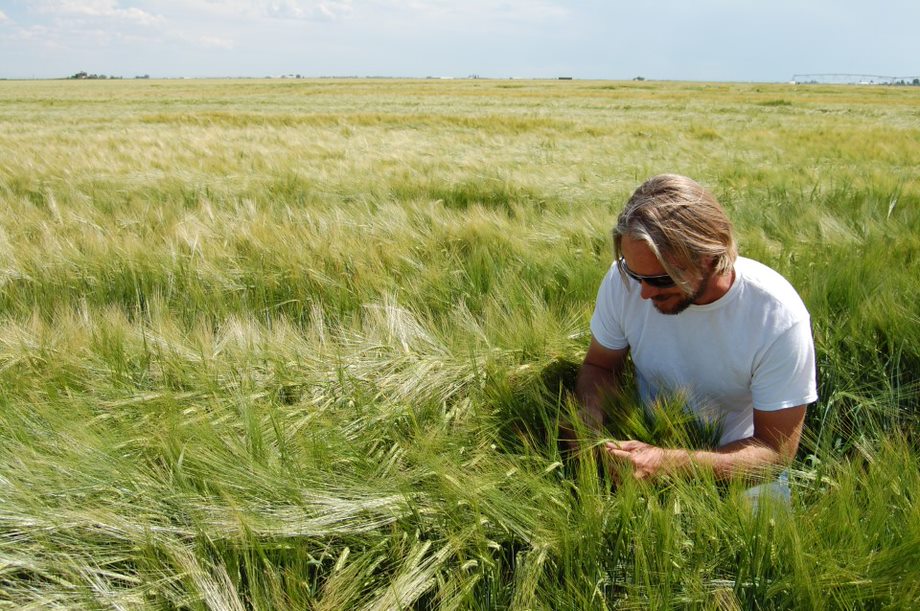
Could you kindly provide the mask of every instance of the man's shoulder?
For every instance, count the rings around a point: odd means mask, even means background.
[[[735,263],[736,272],[746,284],[769,295],[781,295],[790,291],[797,294],[794,288],[786,278],[774,269],[758,261],[744,257],[738,257]]]
[[[739,256],[735,263],[736,274],[743,284],[744,301],[754,302],[776,313],[781,312],[791,320],[807,319],[809,315],[804,303],[796,290],[790,282],[778,272],[770,267],[755,260]]]

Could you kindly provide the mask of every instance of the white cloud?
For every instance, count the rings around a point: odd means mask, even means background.
[[[9,22],[10,21],[7,15],[1,10],[0,11],[0,24]]]
[[[565,3],[546,0],[532,1],[522,0],[505,1],[498,6],[498,10],[505,14],[513,15],[525,20],[546,20],[566,17],[570,14],[570,10]],[[491,5],[484,3],[485,8]]]
[[[350,19],[378,25],[383,22],[401,23],[408,28],[419,24],[457,26],[461,24],[473,27],[483,23],[500,21],[512,24],[531,24],[537,22],[551,22],[570,16],[572,11],[567,4],[558,0],[505,0],[499,3],[492,0],[468,0],[461,2],[453,0],[209,0],[161,0],[156,4],[165,12],[173,14],[206,15],[232,21],[244,20],[249,21],[265,18],[297,21],[338,21]]]
[[[14,42],[37,42],[48,47],[61,47],[56,43],[51,30],[47,27],[40,25],[32,25],[34,26],[16,28],[9,36],[5,36],[3,39]]]
[[[158,25],[166,21],[162,16],[153,14],[136,7],[130,7],[122,8],[117,0],[44,0],[37,5],[38,10],[43,13],[51,14],[59,18],[83,18],[107,20],[146,26]]]
[[[499,3],[489,0],[468,0],[464,2],[457,2],[450,0],[380,0],[377,4],[392,13],[408,13],[419,19],[452,22],[460,21],[473,24],[481,23],[498,19],[526,23],[548,21],[565,17],[571,13],[565,3],[554,0],[507,0]]]
[[[205,15],[231,21],[245,20],[249,21],[267,18],[274,19],[324,21],[342,19],[352,14],[353,10],[351,0],[187,0],[183,2],[175,0],[160,1],[160,5],[169,4],[173,6],[174,12],[189,15]]]
[[[352,11],[351,3],[347,1],[335,1],[305,2],[298,0],[273,0],[262,3],[264,12],[270,17],[313,20],[333,20],[349,16]]]

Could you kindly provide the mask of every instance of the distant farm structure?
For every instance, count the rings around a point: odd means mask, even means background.
[[[920,76],[894,76],[840,73],[822,73],[820,74],[794,74],[790,82],[797,84],[850,84],[873,85],[907,85],[920,86]]]

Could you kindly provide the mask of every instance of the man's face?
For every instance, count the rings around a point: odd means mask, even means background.
[[[685,310],[692,304],[701,298],[707,287],[709,275],[696,282],[693,293],[688,295],[678,286],[660,288],[652,286],[645,281],[641,282],[641,297],[652,301],[653,305],[660,313],[668,315],[675,315]],[[629,269],[637,275],[642,276],[658,276],[667,274],[667,272],[645,242],[624,236],[621,242],[621,248],[623,256]]]

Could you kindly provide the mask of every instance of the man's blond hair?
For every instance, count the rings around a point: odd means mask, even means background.
[[[719,275],[729,273],[732,269],[737,256],[737,248],[731,224],[723,209],[712,194],[690,178],[672,174],[662,174],[649,179],[634,192],[621,213],[613,230],[614,245],[617,258],[622,257],[622,238],[626,236],[646,243],[667,272],[686,293],[692,292],[694,282],[710,274]],[[712,261],[712,267],[706,265],[707,259]]]

